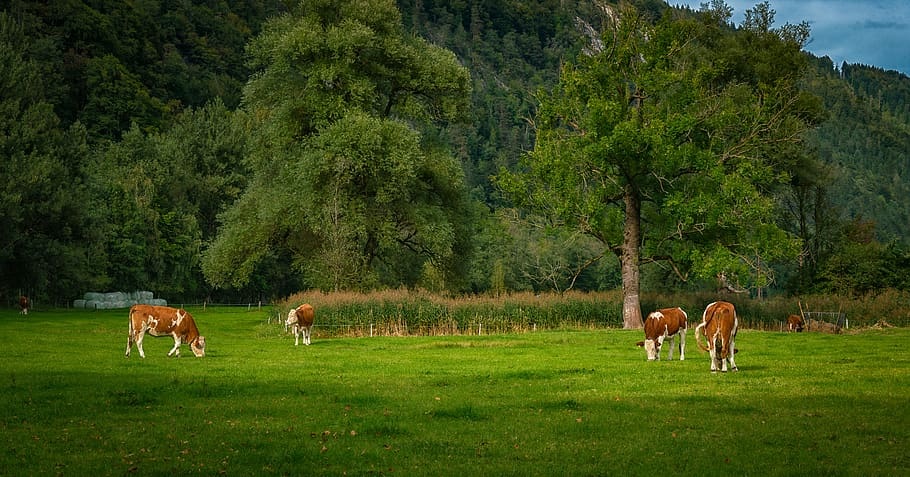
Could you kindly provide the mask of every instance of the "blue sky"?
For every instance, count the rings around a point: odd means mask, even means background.
[[[787,23],[797,24],[807,20],[811,29],[811,40],[804,48],[817,56],[829,56],[838,68],[843,62],[864,64],[901,72],[910,76],[910,0],[769,0],[771,7],[775,12],[775,26],[781,26]],[[745,11],[753,7],[760,0],[725,0],[734,9],[733,22],[738,25],[742,22]],[[686,5],[697,10],[705,0],[667,0],[672,5]]]

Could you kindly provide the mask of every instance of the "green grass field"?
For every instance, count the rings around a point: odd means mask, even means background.
[[[145,338],[146,359],[124,357],[128,311],[38,311],[24,317],[11,310],[0,311],[0,446],[0,475],[304,475],[308,474],[501,475],[906,475],[910,466],[910,356],[907,351],[910,329],[896,328],[840,335],[800,334],[742,330],[737,341],[739,373],[710,374],[707,354],[698,352],[690,329],[686,361],[646,362],[642,349],[634,347],[642,332],[615,330],[552,331],[488,336],[325,338],[316,329],[312,347],[296,347],[280,325],[265,323],[266,311],[190,308],[207,340],[207,357],[196,359],[185,345],[180,359],[165,357],[173,342],[168,338]]]

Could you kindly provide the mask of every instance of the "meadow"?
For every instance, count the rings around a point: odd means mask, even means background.
[[[0,474],[5,475],[528,475],[898,475],[910,469],[910,410],[910,357],[906,351],[910,330],[904,327],[855,329],[840,335],[742,329],[738,338],[737,373],[710,373],[707,353],[698,352],[690,329],[685,361],[646,362],[643,350],[634,346],[642,332],[588,326],[505,333],[422,336],[345,336],[316,328],[312,346],[293,347],[293,339],[271,316],[279,310],[189,307],[207,341],[207,357],[196,359],[185,345],[180,358],[166,358],[171,339],[146,337],[146,358],[125,358],[127,311],[37,310],[25,317],[12,310],[0,310]]]

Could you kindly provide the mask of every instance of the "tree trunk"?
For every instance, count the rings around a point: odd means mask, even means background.
[[[640,302],[640,263],[641,221],[640,198],[633,185],[626,184],[624,194],[625,212],[624,233],[620,256],[622,280],[623,302],[623,329],[639,329],[643,326]]]

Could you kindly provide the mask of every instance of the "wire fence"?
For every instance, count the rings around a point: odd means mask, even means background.
[[[210,308],[223,308],[246,309],[246,311],[257,311],[268,310],[276,306],[268,302],[261,301],[240,303],[218,303],[201,301],[203,302],[187,303],[183,302],[179,304],[175,302],[168,305],[177,308],[198,308],[204,311]]]

